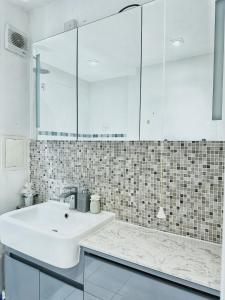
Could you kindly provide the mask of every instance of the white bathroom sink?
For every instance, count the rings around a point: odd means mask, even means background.
[[[55,201],[48,201],[48,202],[41,204],[3,214],[0,218],[0,233],[1,241],[4,245],[44,262],[59,268],[70,268],[76,265],[79,261],[79,242],[89,234],[98,229],[98,228],[114,219],[114,214],[107,212],[102,212],[99,214],[94,215],[89,213],[82,213],[70,210],[68,204],[62,203]]]

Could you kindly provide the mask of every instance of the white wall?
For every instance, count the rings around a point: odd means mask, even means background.
[[[7,135],[28,136],[29,120],[29,109],[28,94],[29,90],[28,79],[28,60],[20,57],[5,50],[4,47],[4,31],[5,23],[10,23],[17,28],[24,32],[28,31],[29,19],[27,13],[26,13],[16,6],[9,3],[5,0],[0,0],[0,137]],[[0,167],[0,213],[13,209],[17,206],[20,200],[19,192],[24,182],[26,175],[26,170],[14,171],[7,171]]]
[[[40,92],[40,130],[47,131],[51,131],[71,133],[77,133],[76,102],[76,77],[59,69],[43,63],[42,62],[41,67],[46,69],[51,72],[48,74],[44,74],[40,76],[40,83],[41,87]]]
[[[165,86],[164,86],[163,70],[162,65],[156,65],[144,67],[142,76],[143,80],[142,87],[142,110],[141,139],[145,140],[160,140],[166,138],[172,140],[202,140],[200,139],[214,140],[218,135],[218,127],[221,123],[212,121],[212,94],[213,90],[212,83],[212,63],[213,55],[202,55],[186,59],[166,63],[166,71]],[[128,138],[132,140],[138,138],[138,128],[139,94],[139,82],[137,77],[137,82],[131,77],[123,77],[94,82],[90,82],[86,84],[88,92],[83,98],[79,97],[79,132],[93,134],[106,134],[122,133],[127,134]],[[88,103],[83,110],[83,101]],[[86,126],[86,119],[89,123],[89,127]],[[83,88],[80,96],[84,96]],[[161,91],[165,89],[165,94]],[[80,95],[81,89],[78,89]]]
[[[139,113],[138,115],[140,103],[139,95],[139,86],[140,88],[139,76],[127,76],[125,77],[114,78],[101,81],[91,82],[88,84],[89,90],[89,99],[88,101],[89,105],[87,110],[80,115],[80,120],[85,119],[86,114],[88,113],[89,123],[88,131],[85,131],[80,125],[79,128],[81,133],[97,134],[125,134],[129,140],[137,140],[139,137]],[[79,105],[82,103],[79,100]]]
[[[213,55],[201,55],[185,59],[166,63],[166,75],[164,80],[163,75],[163,69],[162,64],[144,67],[142,77],[142,109],[141,132],[141,139],[148,140],[166,139],[173,140],[199,140],[203,139],[212,140],[216,140],[221,138],[220,130],[224,133],[223,123],[212,121],[213,75]]]

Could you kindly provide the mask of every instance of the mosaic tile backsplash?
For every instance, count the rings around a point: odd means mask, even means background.
[[[222,226],[223,184],[225,142],[218,142],[116,142],[36,141],[32,141],[30,146],[31,166],[31,179],[42,200],[58,198],[63,186],[68,185],[74,185],[80,188],[88,188],[90,192],[100,194],[102,203],[102,209],[115,212],[118,219],[124,221],[143,226],[212,242],[221,243]],[[159,220],[156,216],[160,206],[164,207],[166,215],[166,220]]]

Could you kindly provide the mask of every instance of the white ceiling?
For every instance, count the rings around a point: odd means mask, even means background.
[[[214,32],[214,0],[171,0],[167,0],[166,15],[166,20],[164,20],[163,9],[163,1],[159,0],[146,5],[144,9],[143,30],[143,65],[147,67],[154,64],[158,64],[163,62],[164,47],[165,47],[166,61],[175,61],[195,56],[208,54],[213,52]],[[140,32],[141,28],[140,19],[141,14],[139,8],[134,10],[95,22],[86,26],[81,27],[79,31],[79,72],[80,78],[89,81],[101,80],[110,78],[135,75],[140,64],[140,55],[141,51]],[[68,73],[74,74],[75,68],[75,41],[74,32],[70,32],[41,41],[35,44],[37,52],[41,54],[41,60],[46,63],[54,66]],[[184,44],[179,47],[174,47],[171,43],[171,39],[175,39],[180,37],[184,39]],[[94,67],[90,65],[89,61],[94,59],[100,63]],[[166,21],[166,33],[164,33],[164,21]]]
[[[55,2],[59,0],[7,0],[10,2],[22,7],[23,8],[27,11],[29,11],[39,7],[44,6],[51,2]],[[151,0],[135,0],[137,1],[129,0],[119,0],[115,2],[115,0],[105,0],[106,2],[108,1],[109,5],[112,9],[112,11],[118,11],[118,7],[121,8],[127,5],[129,5],[135,3],[139,4],[143,4],[149,1],[153,1]],[[90,0],[90,5],[92,5],[91,1],[95,1],[95,3],[94,7],[97,5],[99,0]],[[78,0],[77,2],[82,2],[82,0]],[[99,5],[99,9],[101,10],[101,8]],[[73,0],[75,1],[77,0]]]
[[[55,0],[53,0],[8,0],[8,1],[17,5],[20,6],[27,11],[43,6],[53,1]],[[56,0],[54,1],[58,1]]]

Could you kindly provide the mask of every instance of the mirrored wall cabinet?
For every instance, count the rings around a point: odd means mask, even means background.
[[[36,119],[38,139],[71,140],[165,140],[225,140],[225,105],[223,105],[224,91],[224,26],[225,0],[154,0],[142,6],[136,7],[78,28],[38,42],[33,45],[33,69],[36,100]]]
[[[38,139],[52,139],[56,140],[71,139],[77,139],[77,29],[75,29],[38,42],[33,45],[33,59],[34,89],[36,97],[36,120]]]

